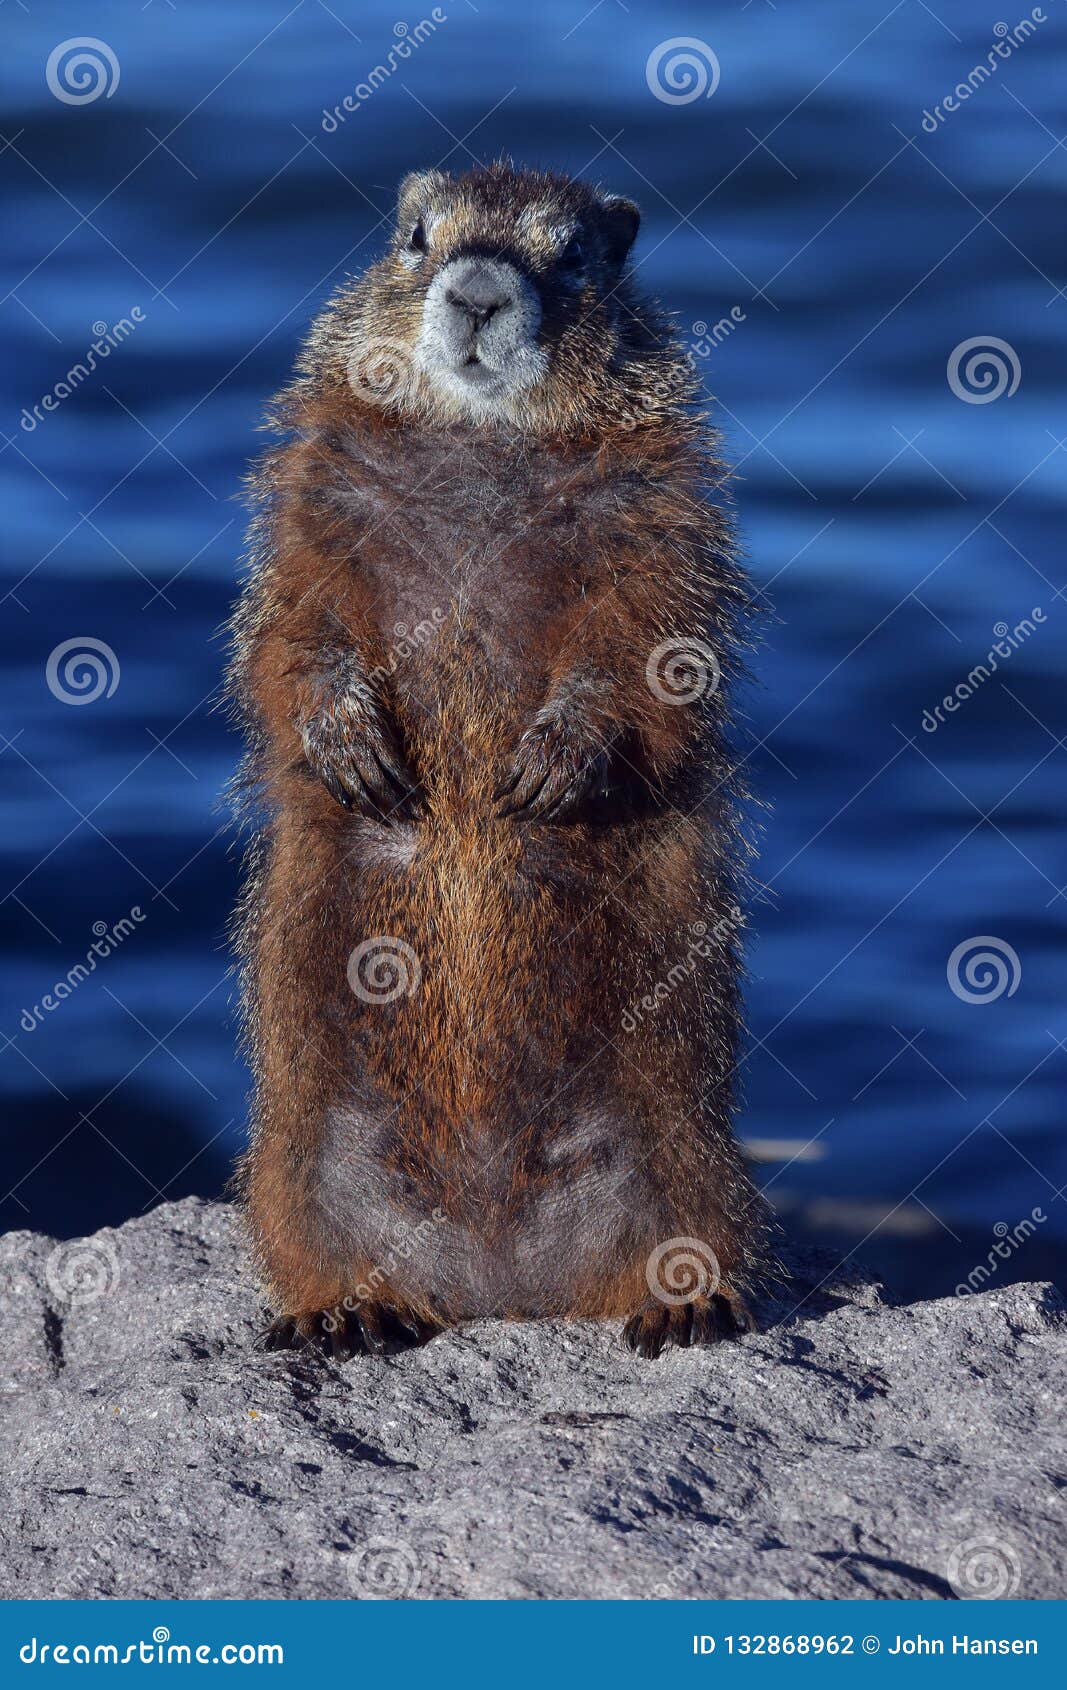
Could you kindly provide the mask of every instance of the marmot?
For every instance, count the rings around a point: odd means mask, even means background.
[[[279,1315],[264,1337],[270,1349],[317,1341],[332,1356],[389,1351],[475,1317],[616,1317],[639,1354],[726,1337],[752,1325],[744,1297],[760,1259],[764,1215],[730,1128],[739,1004],[739,805],[724,728],[748,594],[723,504],[717,442],[697,412],[691,364],[659,312],[638,298],[626,263],[640,218],[633,202],[559,175],[496,164],[454,178],[435,170],[404,179],[390,251],[325,308],[271,417],[284,440],[255,471],[251,577],[235,618],[234,692],[251,737],[247,779],[266,802],[240,925],[247,975],[247,1035],[255,1076],[254,1136],[239,1175],[260,1264]]]

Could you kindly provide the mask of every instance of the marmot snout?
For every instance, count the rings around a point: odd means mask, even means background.
[[[434,171],[404,181],[390,252],[326,308],[273,415],[284,438],[254,476],[253,571],[235,622],[234,690],[250,732],[249,785],[263,796],[263,821],[243,909],[248,1035],[256,1079],[254,1136],[242,1176],[258,1256],[278,1309],[271,1345],[316,1341],[340,1357],[422,1341],[449,1324],[486,1315],[619,1317],[639,1353],[730,1335],[750,1323],[743,1296],[760,1260],[763,1216],[731,1131],[739,975],[737,798],[725,730],[746,588],[721,502],[716,442],[695,411],[692,373],[668,326],[636,293],[625,263],[639,220],[632,202],[562,177],[495,166],[453,179]]]

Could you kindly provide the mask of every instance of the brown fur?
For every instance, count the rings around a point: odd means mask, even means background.
[[[451,183],[435,175],[404,184],[395,250],[329,306],[274,417],[286,438],[257,471],[252,576],[236,621],[234,688],[252,737],[248,780],[265,798],[265,818],[244,907],[249,1039],[256,1079],[255,1130],[242,1178],[259,1260],[277,1306],[303,1332],[335,1305],[385,1307],[430,1328],[481,1315],[598,1315],[653,1321],[645,1264],[657,1245],[676,1236],[704,1241],[720,1262],[727,1299],[752,1278],[763,1220],[730,1130],[738,1006],[737,803],[724,729],[745,589],[718,491],[725,477],[711,436],[693,410],[686,366],[662,321],[636,301],[616,253],[619,209],[579,183],[497,167]],[[364,347],[415,343],[424,285],[396,256],[415,204],[446,207],[433,228],[442,253],[477,244],[512,253],[541,290],[553,367],[517,422],[491,429],[448,413],[416,371],[389,394],[361,388]],[[650,652],[666,642],[707,641],[724,668],[719,690],[689,707],[662,701],[645,678]],[[348,984],[349,956],[363,941],[381,936],[411,948],[421,977],[412,993],[367,1003]],[[547,204],[556,218],[580,217],[593,254],[582,290],[556,289],[538,227]],[[670,990],[626,1032],[628,1010],[670,975]],[[694,970],[681,968],[702,922],[710,955]],[[403,797],[380,776],[384,761],[411,790]]]

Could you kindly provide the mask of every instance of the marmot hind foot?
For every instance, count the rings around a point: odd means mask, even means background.
[[[270,1352],[292,1349],[316,1348],[333,1361],[344,1362],[355,1356],[390,1355],[425,1344],[443,1329],[441,1325],[382,1302],[364,1301],[351,1308],[342,1303],[334,1307],[275,1319],[261,1336],[261,1347]]]
[[[644,1359],[656,1359],[666,1347],[705,1346],[757,1330],[757,1324],[745,1301],[736,1293],[721,1286],[717,1293],[677,1305],[666,1305],[652,1297],[643,1302],[624,1324],[623,1342]]]

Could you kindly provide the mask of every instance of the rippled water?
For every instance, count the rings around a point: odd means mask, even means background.
[[[451,0],[432,30],[408,13],[409,53],[343,121],[321,122],[402,39],[395,8],[183,2],[178,8],[60,5],[5,13],[11,145],[0,162],[13,212],[4,254],[6,346],[13,355],[4,426],[6,718],[4,1048],[6,1224],[79,1231],[172,1195],[219,1189],[243,1134],[245,1075],[234,1054],[233,985],[223,932],[237,877],[217,801],[238,749],[214,703],[242,533],[237,492],[264,399],[287,375],[302,328],[340,276],[379,252],[397,178],[411,167],[499,154],[589,173],[643,203],[640,278],[674,309],[704,368],[739,472],[738,505],[754,576],[773,606],[740,734],[755,785],[768,804],[753,941],[744,1134],[764,1144],[772,1193],[821,1235],[852,1245],[889,1210],[872,1246],[933,1262],[950,1283],[971,1265],[995,1224],[1048,1215],[1003,1276],[1042,1269],[1064,1235],[1063,1016],[1064,447],[1063,147],[1067,30],[1058,0],[1017,48],[963,0],[695,7],[556,0],[535,9]],[[45,682],[49,653],[84,635],[106,642],[119,660],[120,684],[85,708],[58,703]],[[120,70],[111,94],[73,105],[48,88],[49,53],[90,26],[106,39]],[[714,95],[671,104],[652,91],[645,65],[661,42],[700,37],[719,63]],[[994,1001],[971,1003],[950,990],[946,968],[957,945],[979,935],[996,940],[1011,981]],[[978,404],[954,393],[946,366],[960,343],[994,335],[1012,392]],[[145,917],[54,1013],[32,1007],[134,905]],[[134,329],[55,410],[32,413],[99,331],[126,318]],[[990,651],[996,625],[1034,625],[956,712],[923,719]],[[996,66],[941,121],[933,110],[992,50]]]

